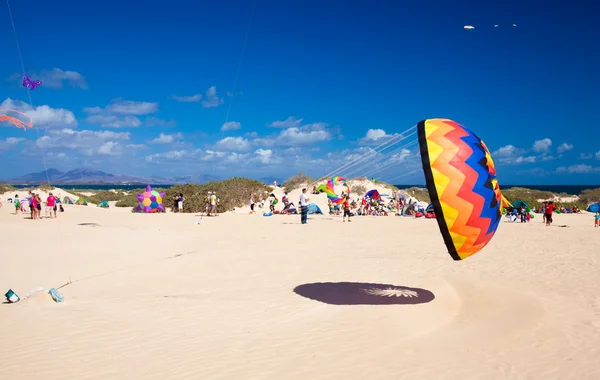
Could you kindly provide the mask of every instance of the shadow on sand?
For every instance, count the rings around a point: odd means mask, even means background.
[[[418,288],[403,287],[386,284],[342,282],[338,283],[314,283],[299,285],[294,290],[295,293],[306,298],[332,305],[410,305],[426,303],[430,302],[435,299],[435,295],[430,291]]]
[[[77,225],[82,226],[99,227],[100,225],[101,224],[94,223],[81,223]]]

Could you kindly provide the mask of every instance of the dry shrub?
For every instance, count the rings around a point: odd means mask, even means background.
[[[351,194],[357,195],[362,197],[367,191],[366,187],[363,185],[356,185],[351,188]]]
[[[579,201],[587,206],[586,207],[586,208],[591,204],[600,202],[600,188],[596,188],[594,189],[588,189],[583,191],[579,197]]]
[[[182,193],[185,199],[184,206],[184,212],[191,213],[204,212],[206,204],[205,201],[208,191],[215,192],[220,201],[217,212],[222,212],[229,211],[237,207],[249,205],[250,193],[254,193],[254,201],[259,202],[267,197],[270,190],[270,188],[263,183],[255,180],[237,177],[222,181],[215,181],[204,184],[196,184],[176,185],[167,189],[153,188],[153,190],[166,193],[163,202],[165,208],[169,208],[173,207],[173,197],[177,194]],[[145,189],[138,190],[132,190],[131,194],[118,201],[116,207],[138,207],[137,193],[145,191]]]
[[[286,190],[284,191],[290,192],[298,188],[302,185],[309,184],[314,182],[314,179],[300,172],[295,176],[291,177],[285,181],[282,185],[282,187]]]
[[[424,188],[414,187],[413,187],[402,190],[410,196],[416,198],[417,200],[430,203],[431,201],[428,190]]]
[[[0,184],[0,194],[3,194],[9,192],[15,192],[17,189],[12,186],[8,184]]]
[[[205,200],[208,191],[214,192],[220,200],[217,212],[222,212],[229,211],[237,207],[248,206],[251,192],[254,196],[254,199],[257,203],[266,198],[271,189],[262,182],[245,178],[236,177],[222,181],[215,181],[199,185],[195,184],[179,185],[175,185],[167,190],[164,202],[167,207],[172,206],[172,199],[176,194],[183,193],[185,199],[184,206],[184,212],[193,213],[205,211]]]

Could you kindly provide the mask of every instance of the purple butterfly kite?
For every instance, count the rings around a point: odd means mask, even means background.
[[[38,80],[32,81],[29,76],[23,75],[23,86],[26,87],[31,90],[35,90],[37,87],[42,85],[42,81],[40,80]]]

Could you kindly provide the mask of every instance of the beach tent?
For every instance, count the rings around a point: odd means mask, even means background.
[[[596,212],[600,211],[600,204],[598,203],[594,203],[589,206],[586,211],[595,213]]]
[[[73,204],[73,202],[70,197],[66,196],[65,196],[63,200],[63,203],[66,204]]]
[[[521,200],[517,200],[512,203],[512,205],[515,209],[519,209],[523,206],[525,206],[526,210],[529,211],[530,211],[530,209],[529,205],[525,202]]]
[[[100,202],[97,207],[105,208],[109,208],[109,205],[107,201],[104,200]]]
[[[77,205],[82,205],[87,206],[88,204],[86,200],[84,199],[80,198],[74,203]]]
[[[434,209],[433,204],[429,204],[426,208],[425,211],[426,213],[430,213],[434,212]]]
[[[322,212],[320,208],[314,203],[310,203],[309,205],[308,203],[308,214],[322,214]]]
[[[366,197],[377,200],[377,199],[381,199],[381,197],[379,193],[376,189],[374,189],[367,192],[364,197],[366,198]]]

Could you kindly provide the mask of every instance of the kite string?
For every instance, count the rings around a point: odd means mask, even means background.
[[[14,36],[18,52],[23,75],[26,75],[26,73],[22,51],[20,45],[18,38],[18,34],[16,28],[9,0],[6,0]],[[43,143],[41,142],[39,128],[36,127],[35,123],[32,123],[32,128],[36,130],[38,144],[36,144],[40,150],[45,173],[48,186],[51,186],[45,155],[43,147]],[[30,89],[26,87],[30,107],[33,112],[34,108]],[[64,242],[60,225],[60,223],[56,223],[59,233],[59,238],[62,246],[64,250]]]
[[[371,171],[365,173],[365,176],[371,176],[382,171],[402,162],[398,162],[393,160],[395,155],[399,154],[404,150],[409,150],[413,148],[411,147],[419,142],[417,140],[413,140],[390,152],[386,153],[381,156],[376,158],[371,162],[369,162],[355,169],[351,170],[352,175],[355,176],[368,169]],[[390,161],[385,162],[386,158]]]
[[[407,130],[387,141],[383,143],[368,151],[367,153],[360,156],[339,168],[334,171],[341,171],[343,170],[348,171],[352,168],[373,157],[377,154],[393,146],[398,144],[411,136],[417,132],[415,130],[407,135],[405,134],[416,127],[412,127]],[[333,175],[333,171],[332,173],[327,176]],[[356,168],[352,169],[353,172]],[[384,147],[382,146],[388,144]]]
[[[255,0],[252,9],[245,36],[241,52],[236,71],[233,88],[233,91],[231,95],[231,99],[228,105],[224,125],[229,121],[229,117],[232,106],[236,93],[236,89],[240,71],[247,44],[248,39],[251,25],[253,17],[256,4],[256,0]],[[225,131],[222,126],[221,135],[221,139],[223,138]]]
[[[9,0],[6,0],[14,36],[17,48],[23,76],[27,74],[26,73],[22,51],[20,45],[16,28],[12,11]],[[42,161],[45,171],[47,182],[50,187],[50,182],[47,165],[43,148],[43,144],[39,143],[41,144],[37,144],[39,148],[41,153]],[[26,89],[31,109],[33,112],[34,108],[33,103],[31,95],[31,91],[27,86]],[[31,123],[35,130],[39,141],[40,141],[40,137],[39,128],[35,127],[35,123]]]
[[[399,152],[409,147],[417,142],[417,140],[412,140],[403,145],[388,152],[382,154],[378,157],[373,157],[372,160],[369,160],[365,163],[363,163],[357,167],[350,170],[351,174],[347,174],[348,176],[353,175],[357,175],[356,172],[359,172],[369,167],[377,165],[382,161],[388,158],[392,157]],[[398,141],[398,143],[402,141],[407,139],[416,133],[416,131],[405,136],[402,140]]]
[[[389,139],[357,157],[324,175],[321,179],[325,179],[331,177],[337,172],[343,170],[347,170],[363,161],[368,158],[402,141],[404,133],[405,133],[416,127],[413,126],[400,134]],[[319,179],[314,181],[315,183],[319,181]]]

